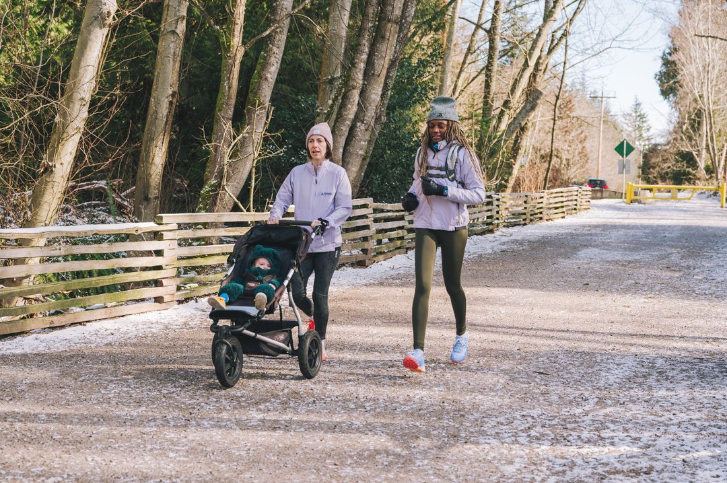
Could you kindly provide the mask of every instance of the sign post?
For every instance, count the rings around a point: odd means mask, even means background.
[[[625,199],[626,184],[627,158],[635,149],[625,138],[615,147],[615,151],[622,157],[623,176],[622,199]]]

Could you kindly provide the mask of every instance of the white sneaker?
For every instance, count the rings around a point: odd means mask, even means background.
[[[413,372],[418,372],[422,373],[426,371],[425,368],[425,362],[423,350],[419,349],[414,349],[414,350],[407,352],[405,357],[403,361],[403,366]]]
[[[226,302],[224,298],[220,296],[214,295],[210,296],[207,300],[208,304],[215,310],[224,310],[226,307]]]
[[[456,336],[455,341],[453,348],[451,352],[451,361],[456,364],[463,362],[467,355],[468,347],[468,335],[466,332],[461,336]]]
[[[257,293],[254,298],[254,302],[256,310],[260,311],[265,309],[266,306],[268,301],[266,295],[263,293]]]

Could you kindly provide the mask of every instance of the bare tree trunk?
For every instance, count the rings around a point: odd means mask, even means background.
[[[367,0],[365,4],[365,8],[359,32],[358,41],[352,62],[351,70],[340,103],[340,108],[335,116],[335,122],[332,127],[334,161],[338,164],[342,163],[343,150],[354,118],[357,111],[360,96],[364,81],[364,74],[373,39],[379,7],[379,1]]]
[[[563,0],[552,0],[552,8],[548,8],[547,4],[551,2],[551,0],[546,0],[546,7],[544,13],[544,20],[538,29],[537,33],[529,49],[523,64],[518,72],[515,79],[511,85],[508,95],[497,117],[494,132],[501,132],[510,121],[511,117],[511,108],[521,103],[521,98],[538,60],[541,56],[545,43],[550,35],[554,24],[563,6]]]
[[[73,161],[77,152],[78,144],[87,120],[90,101],[95,92],[109,30],[117,8],[116,0],[88,0],[68,79],[54,124],[47,154],[41,166],[41,176],[33,191],[31,202],[31,216],[22,226],[27,227],[50,226],[57,220],[59,207],[66,191]]]
[[[364,170],[364,157],[372,135],[378,108],[380,104],[387,72],[393,56],[400,21],[402,16],[403,0],[383,0],[379,15],[376,33],[367,62],[365,74],[365,82],[360,95],[359,106],[345,144],[342,160],[351,182],[353,194],[357,192],[361,182]]]
[[[334,121],[333,116],[336,110],[334,105],[341,81],[343,70],[345,44],[352,0],[331,0],[328,25],[328,32],[324,49],[318,88],[318,111],[317,122],[328,121],[330,125]]]
[[[512,135],[516,133],[527,133],[527,129],[519,129],[527,122],[530,115],[536,108],[542,96],[540,89],[542,78],[549,66],[552,58],[566,37],[566,32],[558,36],[551,32],[555,21],[560,11],[564,8],[562,0],[545,0],[543,21],[531,46],[527,57],[511,86],[509,94],[497,116],[495,123],[488,134],[486,154],[488,159],[502,156],[504,148]],[[587,0],[577,0],[578,2],[572,14],[565,24],[565,32],[569,31],[573,23],[583,9]],[[517,162],[514,162],[512,168],[514,172],[510,177],[510,181],[514,183],[513,176],[519,167]],[[512,110],[517,104],[522,106],[513,117]],[[546,44],[546,39],[552,36],[550,44]]]
[[[559,87],[555,99],[553,109],[553,118],[552,123],[549,156],[544,178],[543,190],[548,190],[549,176],[551,171],[554,155],[554,148],[558,115],[558,109],[564,85],[565,77],[567,70],[569,39],[570,33],[568,27],[565,34],[566,36],[565,43],[563,64]]]
[[[470,56],[474,53],[479,30],[480,30],[483,20],[488,0],[482,0],[478,14],[478,17],[466,49],[459,69],[452,88],[452,96],[456,98],[459,93],[458,88],[460,80],[466,69]]]
[[[488,54],[486,64],[484,86],[484,98],[482,110],[482,117],[478,150],[483,153],[490,137],[491,119],[494,109],[494,97],[495,85],[498,67],[501,36],[502,15],[504,7],[504,0],[494,0],[493,9],[488,37]]]
[[[41,176],[33,190],[30,205],[31,213],[30,218],[23,223],[24,228],[51,226],[57,221],[59,208],[66,193],[74,159],[77,153],[78,145],[88,117],[88,107],[97,87],[98,75],[101,68],[110,27],[117,9],[116,0],[88,0],[86,7],[68,78],[53,126],[49,147],[40,169]],[[27,285],[32,282],[32,278],[6,280],[6,285],[11,286]],[[44,246],[45,239],[21,240],[22,246]],[[37,263],[37,259],[19,259],[14,262],[18,265]],[[3,306],[11,306],[17,304],[20,299],[5,299]]]
[[[228,49],[223,53],[220,83],[218,92],[212,137],[211,154],[205,173],[205,182],[199,198],[197,211],[213,210],[212,200],[219,196],[224,168],[228,160],[234,134],[232,125],[232,121],[238,90],[240,66],[245,50],[242,43],[243,39],[244,19],[246,0],[237,0],[229,22],[227,32],[220,34],[220,43],[223,49]]]
[[[153,85],[142,142],[140,159],[136,182],[134,214],[139,221],[152,221],[159,211],[162,177],[166,160],[172,122],[178,95],[179,71],[186,27],[188,0],[165,0],[160,32]]]
[[[455,36],[457,29],[457,21],[461,4],[461,0],[454,0],[450,10],[450,17],[448,22],[446,39],[443,56],[442,66],[440,72],[438,95],[450,95],[449,83],[455,40]]]
[[[377,115],[369,142],[363,160],[363,172],[364,174],[380,131],[386,121],[386,114],[388,103],[390,98],[397,72],[398,66],[409,38],[412,22],[416,12],[416,8],[418,0],[405,0],[402,12],[402,16],[396,42],[395,51],[388,69],[380,104],[378,105]]]
[[[225,168],[222,178],[225,182],[214,200],[214,212],[230,211],[250,172],[256,155],[261,145],[268,112],[270,99],[276,80],[286,43],[293,0],[278,0],[275,5],[273,18],[273,22],[277,25],[268,39],[258,61],[251,83],[245,107],[245,120],[240,130],[240,139],[238,149],[234,151],[233,157]]]

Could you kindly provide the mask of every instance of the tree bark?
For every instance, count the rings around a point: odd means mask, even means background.
[[[552,7],[548,8],[548,4],[551,0],[547,0],[544,12],[544,19],[538,30],[525,58],[524,62],[511,86],[507,97],[497,117],[494,132],[498,133],[503,131],[509,123],[511,119],[511,108],[521,103],[521,98],[539,58],[542,56],[543,49],[558,16],[563,6],[563,0],[552,0]]]
[[[32,215],[22,226],[27,227],[49,226],[54,224],[58,216],[58,210],[64,198],[77,148],[87,120],[90,101],[95,92],[109,30],[117,8],[116,0],[88,0],[68,79],[53,127],[49,147],[45,158],[41,166],[41,176],[33,191],[30,206]]]
[[[40,169],[40,177],[32,192],[30,207],[31,213],[29,219],[22,224],[24,228],[51,226],[57,221],[59,209],[67,190],[74,159],[77,153],[78,145],[88,117],[89,104],[95,92],[110,28],[117,10],[116,0],[89,0],[87,3],[68,78],[53,126],[49,147]],[[6,280],[6,286],[16,286],[27,285],[32,282],[32,277]],[[45,239],[20,239],[21,246],[44,246]],[[12,298],[3,300],[2,306],[12,306],[18,304],[22,299]],[[16,265],[37,263],[38,259],[16,259]]]
[[[545,173],[543,187],[544,191],[548,189],[549,178],[554,158],[554,150],[558,113],[558,109],[563,90],[567,69],[569,38],[570,33],[568,28],[566,28],[565,37],[564,57],[562,71],[558,89],[555,99],[553,109],[553,117],[551,131],[550,147],[548,161]]]
[[[455,39],[455,35],[457,30],[457,21],[461,4],[461,0],[454,0],[450,10],[450,15],[447,28],[447,31],[439,82],[438,94],[442,96],[446,96],[450,95],[449,85]]]
[[[402,16],[396,42],[395,51],[388,70],[380,103],[377,110],[377,114],[370,140],[363,158],[363,172],[364,174],[380,131],[386,121],[386,113],[388,104],[391,94],[398,69],[398,66],[409,38],[412,22],[416,12],[416,8],[418,0],[405,0],[402,12]]]
[[[343,71],[345,45],[350,12],[352,0],[331,0],[328,25],[328,31],[322,59],[321,72],[318,87],[318,111],[317,122],[328,121],[331,125],[334,119],[336,94],[338,93]]]
[[[160,32],[152,91],[142,141],[141,152],[136,182],[134,213],[136,219],[143,222],[152,221],[159,211],[162,178],[167,155],[173,117],[178,96],[179,72],[186,27],[188,0],[165,0]]]
[[[228,25],[227,32],[220,35],[220,42],[223,49],[227,49],[223,54],[220,83],[218,93],[213,128],[211,154],[206,170],[204,186],[200,194],[197,211],[207,211],[213,209],[212,200],[218,198],[222,180],[223,170],[229,158],[234,132],[232,122],[239,84],[240,65],[245,51],[243,44],[244,17],[246,5],[246,0],[237,0]]]
[[[359,105],[351,129],[346,140],[342,160],[351,182],[353,194],[357,192],[360,185],[365,168],[364,157],[371,138],[386,79],[386,75],[394,53],[395,41],[402,16],[403,0],[383,0],[379,15],[376,33],[367,62],[364,76],[365,82],[360,94]]]
[[[459,69],[452,88],[452,96],[456,98],[459,93],[458,88],[460,80],[467,66],[470,57],[475,51],[476,42],[478,35],[477,35],[482,25],[487,4],[488,4],[488,0],[482,0],[478,14],[477,20],[472,32]]]
[[[262,142],[267,116],[270,106],[270,99],[276,80],[286,43],[293,0],[278,0],[274,7],[273,21],[277,26],[270,35],[260,56],[252,79],[245,107],[245,119],[240,130],[239,148],[233,151],[233,157],[223,171],[222,180],[222,188],[217,194],[212,211],[219,212],[229,211],[234,203],[248,177]]]
[[[495,85],[499,60],[499,51],[501,39],[501,35],[502,15],[504,7],[504,0],[495,0],[493,6],[493,13],[491,19],[488,40],[488,54],[486,64],[484,86],[484,98],[482,110],[482,118],[479,139],[478,150],[483,153],[486,147],[488,138],[490,137],[491,119],[494,109],[494,99]]]
[[[360,96],[364,81],[364,75],[373,39],[379,7],[379,1],[365,1],[365,8],[360,27],[357,45],[351,65],[351,68],[340,103],[340,108],[335,116],[335,121],[332,127],[333,145],[333,160],[338,164],[342,164],[342,158],[345,144],[354,118],[357,111]]]
[[[563,42],[567,42],[571,27],[573,23],[584,7],[586,0],[578,0],[578,4],[565,24],[564,32],[558,37],[553,36],[550,43],[544,43],[530,75],[525,92],[525,98],[523,106],[518,113],[509,123],[505,129],[502,141],[497,144],[501,147],[509,141],[512,134],[517,133],[519,138],[526,137],[530,133],[529,121],[530,115],[538,105],[543,94],[540,89],[543,77],[548,69],[553,56]],[[524,144],[520,138],[513,143],[515,147],[512,158],[513,162],[505,191],[511,192],[517,177],[520,165],[519,160],[522,155]],[[549,10],[553,8],[553,0],[546,0],[544,11],[544,23],[549,15]]]

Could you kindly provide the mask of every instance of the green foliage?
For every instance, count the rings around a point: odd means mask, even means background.
[[[412,48],[412,53],[401,60],[397,74],[397,82],[392,92],[387,109],[387,117],[377,139],[362,183],[360,196],[371,197],[380,202],[398,202],[411,185],[416,150],[420,146],[421,132],[428,110],[428,103],[436,94],[436,71],[439,66],[438,60],[430,57],[416,57]]]
[[[672,103],[676,100],[679,90],[679,72],[677,64],[673,57],[677,50],[676,46],[672,44],[662,53],[660,70],[655,74],[655,78],[659,86],[661,96],[666,100]]]
[[[3,38],[0,53],[0,196],[31,190],[50,138],[57,105],[70,67],[84,13],[85,1],[57,2],[50,0],[11,0],[0,5]],[[134,186],[144,126],[152,87],[163,2],[121,2],[108,44],[96,94],[91,102],[89,116],[74,165],[73,182],[100,179],[124,181],[117,189],[123,192]],[[203,188],[204,172],[210,153],[209,147],[222,65],[221,54],[233,2],[226,0],[209,0],[189,4],[177,102],[163,179],[161,209],[168,212],[192,211]],[[304,142],[306,131],[315,121],[318,78],[330,0],[313,0],[307,9],[292,18],[283,60],[272,97],[273,115],[263,147],[263,157],[256,166],[255,209],[264,209],[292,167],[306,161]],[[383,201],[397,200],[410,184],[413,158],[428,100],[433,97],[438,65],[441,59],[440,34],[444,27],[443,4],[438,0],[419,1],[412,44],[402,60],[387,111],[387,120],[376,143],[362,187],[367,194]],[[239,126],[256,64],[265,42],[264,38],[251,45],[243,58],[233,125]],[[273,1],[247,2],[243,42],[248,42],[270,26]],[[353,0],[350,35],[353,40],[358,33],[357,23],[364,9],[364,0]],[[84,192],[66,203],[98,201],[91,192]],[[119,215],[111,192],[104,196],[114,217]],[[248,185],[239,196],[245,206],[249,200]],[[354,48],[348,48],[345,55],[351,56]]]
[[[641,172],[642,178],[646,183],[653,184],[693,185],[699,183],[699,169],[698,162],[693,153],[684,151],[676,151],[666,146],[657,144],[652,146],[645,150]]]

